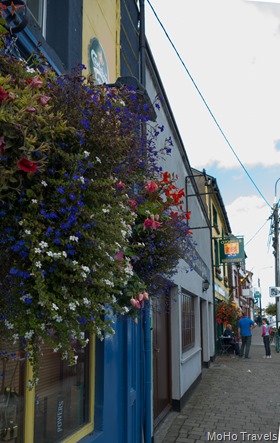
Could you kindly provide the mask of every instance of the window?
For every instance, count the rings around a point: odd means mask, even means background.
[[[42,33],[45,37],[45,31],[46,11],[46,0],[27,0],[26,4],[29,10],[30,11],[42,30]]]
[[[214,266],[219,266],[220,262],[219,264],[219,244],[217,239],[214,239]]]
[[[28,380],[32,378],[32,368],[17,344],[13,345],[0,341],[0,442],[7,441],[14,443],[54,443],[58,442],[71,443],[77,442],[83,437],[93,431],[93,420],[94,394],[93,390],[94,376],[93,358],[94,354],[94,341],[91,341],[91,347],[81,348],[78,341],[75,346],[78,351],[78,360],[76,366],[69,366],[67,361],[61,359],[61,355],[52,351],[44,345],[42,347],[43,355],[39,371],[39,381],[36,387],[31,390],[27,388]]]
[[[194,302],[194,297],[193,297],[185,292],[182,292],[182,350],[185,351],[193,347],[195,343],[195,331]]]
[[[50,442],[55,443],[72,434],[78,430],[89,421],[89,400],[88,393],[86,388],[89,384],[88,357],[88,352],[80,347],[77,342],[76,348],[78,351],[78,360],[76,366],[69,366],[67,361],[61,359],[61,355],[43,346],[43,351],[44,355],[38,376],[39,382],[35,390],[35,402],[34,441],[39,442],[46,443]]]
[[[213,222],[213,226],[214,226],[218,234],[220,234],[220,233],[218,225],[218,216],[217,211],[214,205],[212,205]]]

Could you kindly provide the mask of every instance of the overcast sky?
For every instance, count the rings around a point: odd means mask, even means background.
[[[180,132],[191,166],[200,169],[205,168],[208,174],[215,176],[227,210],[233,234],[244,236],[247,256],[247,269],[255,273],[255,286],[260,278],[263,296],[263,306],[276,299],[269,299],[267,287],[275,285],[274,259],[272,246],[268,247],[272,209],[275,195],[275,184],[280,175],[280,3],[243,0],[152,0],[145,0],[146,34]],[[280,198],[280,180],[276,190],[277,198]],[[158,19],[162,22],[165,32],[159,23]],[[177,49],[177,55],[172,45]]]

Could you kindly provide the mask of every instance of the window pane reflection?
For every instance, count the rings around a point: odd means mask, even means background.
[[[67,361],[61,360],[61,355],[52,351],[46,347],[43,347],[43,356],[39,373],[39,382],[36,388],[35,401],[35,443],[55,443],[72,434],[88,422],[88,405],[89,401],[88,396],[88,387],[89,367],[88,348],[83,349],[77,345],[79,351],[77,364],[74,366],[69,366]]]

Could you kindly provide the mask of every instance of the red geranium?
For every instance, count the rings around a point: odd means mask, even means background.
[[[38,164],[35,162],[31,161],[26,158],[21,158],[18,162],[18,168],[24,171],[25,172],[36,172]]]

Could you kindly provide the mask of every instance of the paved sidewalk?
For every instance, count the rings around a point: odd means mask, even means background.
[[[188,402],[180,413],[172,412],[155,434],[154,443],[202,443],[210,441],[234,441],[238,442],[253,441],[278,441],[278,433],[280,421],[280,353],[276,353],[272,345],[272,359],[263,359],[264,347],[261,336],[261,328],[257,327],[253,331],[252,344],[250,352],[251,359],[247,359],[228,356],[218,356],[208,369],[203,372],[202,380],[194,391]]]

